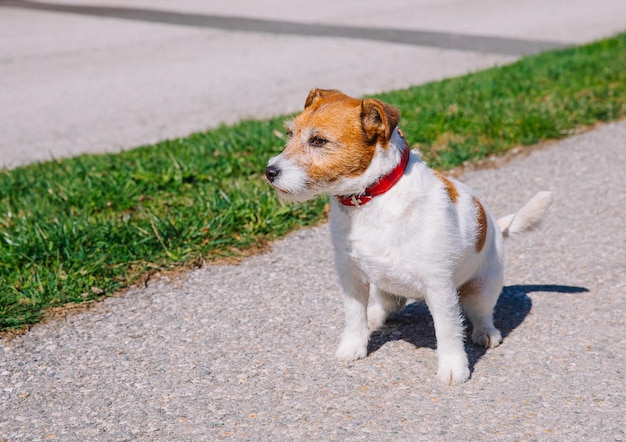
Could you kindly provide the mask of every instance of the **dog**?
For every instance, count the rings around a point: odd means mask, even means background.
[[[465,382],[471,377],[464,345],[463,310],[473,326],[472,341],[489,349],[498,346],[503,338],[493,322],[493,311],[503,285],[503,237],[533,229],[539,224],[552,200],[551,192],[539,192],[517,212],[496,220],[467,185],[428,168],[416,151],[411,151],[398,125],[400,120],[399,109],[375,99],[358,100],[335,90],[312,89],[307,97],[303,112],[285,124],[288,137],[284,151],[269,160],[265,173],[268,180],[281,198],[288,201],[304,201],[322,194],[329,194],[331,207],[329,223],[335,256],[335,265],[344,294],[345,328],[335,355],[339,360],[350,361],[366,357],[370,331],[381,328],[388,317],[404,308],[407,299],[424,299],[433,318],[437,343],[438,368],[437,377],[443,384],[453,385]]]

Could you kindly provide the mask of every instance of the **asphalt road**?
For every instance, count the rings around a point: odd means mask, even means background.
[[[334,274],[327,226],[302,230],[275,244],[272,251],[233,266],[208,266],[172,280],[165,279],[102,302],[87,311],[36,326],[24,336],[0,341],[0,440],[21,441],[52,440],[198,440],[295,440],[468,441],[485,440],[626,441],[625,332],[626,255],[625,208],[626,123],[621,121],[543,148],[500,167],[466,174],[462,179],[474,187],[497,215],[512,212],[538,190],[552,190],[556,197],[542,230],[509,240],[505,286],[495,313],[495,323],[505,335],[502,346],[489,351],[466,344],[473,374],[462,386],[446,387],[437,382],[433,323],[424,304],[413,304],[373,335],[368,358],[352,363],[338,363],[333,356],[343,324],[341,293]]]
[[[341,364],[332,358],[343,324],[341,296],[333,270],[327,226],[300,231],[275,244],[272,251],[234,266],[210,266],[170,279],[161,279],[100,303],[86,311],[38,325],[22,337],[0,340],[0,441],[83,440],[329,440],[470,441],[483,440],[626,441],[625,339],[626,199],[626,122],[619,122],[546,146],[498,167],[464,174],[462,179],[474,187],[497,216],[516,209],[538,190],[552,190],[556,197],[542,230],[509,240],[505,285],[496,312],[496,325],[503,331],[504,343],[489,352],[467,344],[473,377],[459,388],[437,384],[434,330],[425,305],[413,304],[372,337],[368,359]],[[102,0],[81,6],[111,6],[108,15],[62,10],[69,1],[58,1],[56,11],[0,1],[0,126],[0,164],[13,165],[56,156],[125,148],[248,116],[264,116],[298,109],[310,86],[331,86],[358,95],[444,77],[515,59],[498,48],[508,41],[526,47],[580,43],[626,29],[626,4],[622,1],[457,1],[421,2],[419,9],[406,0],[388,1],[383,12],[378,2],[324,2],[313,10],[305,9],[310,2],[272,0],[271,7],[252,0],[237,2],[177,1],[175,14],[148,14],[149,10],[169,11],[171,2],[136,0],[123,3],[144,13],[144,19],[114,16],[121,3]],[[276,30],[296,21],[359,29],[360,38],[283,35]],[[217,16],[248,18],[271,29],[250,33],[188,24],[209,22]],[[414,42],[402,44],[371,38],[377,27],[408,30]],[[472,50],[443,47],[459,35],[478,37]],[[362,60],[365,53],[372,59],[398,60],[390,70]]]
[[[318,0],[313,8],[308,0],[169,1],[165,0],[78,0],[34,1],[0,0],[0,167],[11,167],[29,162],[90,152],[116,151],[179,136],[245,118],[260,118],[300,110],[308,90],[314,87],[336,88],[355,96],[409,86],[511,62],[520,55],[606,37],[626,29],[626,3],[622,0],[498,0],[392,0],[381,2]]]

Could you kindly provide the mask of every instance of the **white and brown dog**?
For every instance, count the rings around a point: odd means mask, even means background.
[[[433,318],[437,340],[438,378],[446,384],[460,384],[469,378],[468,360],[464,348],[464,332],[460,306],[473,325],[472,339],[477,344],[490,348],[501,344],[502,336],[493,323],[493,310],[503,285],[503,236],[532,229],[539,223],[552,199],[551,192],[540,192],[518,212],[496,221],[467,186],[428,168],[416,152],[411,152],[398,126],[400,112],[393,107],[375,99],[357,100],[338,91],[314,89],[309,93],[303,113],[286,123],[289,139],[283,153],[269,160],[265,175],[283,199],[301,202],[323,193],[331,194],[330,226],[335,253],[335,264],[344,293],[346,326],[335,356],[341,360],[355,360],[366,356],[370,331],[381,327],[389,315],[403,308],[407,299],[425,299]],[[368,308],[370,294],[374,301]]]

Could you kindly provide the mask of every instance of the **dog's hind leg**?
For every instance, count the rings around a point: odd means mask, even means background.
[[[403,309],[406,303],[406,299],[402,297],[399,297],[384,291],[373,285],[370,286],[370,296],[374,301],[368,308],[367,314],[368,316],[368,322],[370,330],[377,330],[381,328],[390,315]]]
[[[472,340],[475,344],[490,348],[498,346],[502,341],[502,337],[500,331],[493,325],[493,311],[502,288],[502,277],[492,277],[488,280],[480,279],[473,279],[463,285],[459,290],[459,296],[460,302],[468,318],[473,325]]]

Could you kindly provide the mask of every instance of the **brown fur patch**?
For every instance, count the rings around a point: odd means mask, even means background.
[[[361,117],[363,125],[363,129],[367,136],[367,140],[368,144],[374,144],[379,141],[383,141],[385,145],[389,140],[393,131],[397,126],[400,119],[400,111],[392,106],[375,99],[367,99],[362,102],[362,108]]]
[[[486,240],[487,228],[487,217],[484,209],[482,205],[476,197],[472,197],[474,203],[476,207],[477,215],[477,234],[476,251],[480,253],[484,246]]]
[[[465,282],[458,290],[459,297],[464,298],[468,298],[474,295],[480,294],[480,290],[482,287],[482,283],[478,280],[473,280]]]
[[[352,98],[340,93],[332,93],[307,99],[307,106],[303,112],[294,119],[291,125],[292,136],[284,152],[287,157],[298,163],[307,170],[307,174],[312,181],[322,183],[330,183],[342,177],[355,177],[363,174],[369,165],[374,155],[376,146],[366,143],[361,122],[361,100]],[[315,136],[327,141],[322,147],[309,146],[309,140]]]
[[[433,171],[436,177],[442,181],[450,199],[455,204],[459,197],[459,194],[453,182],[439,172],[437,171]]]

